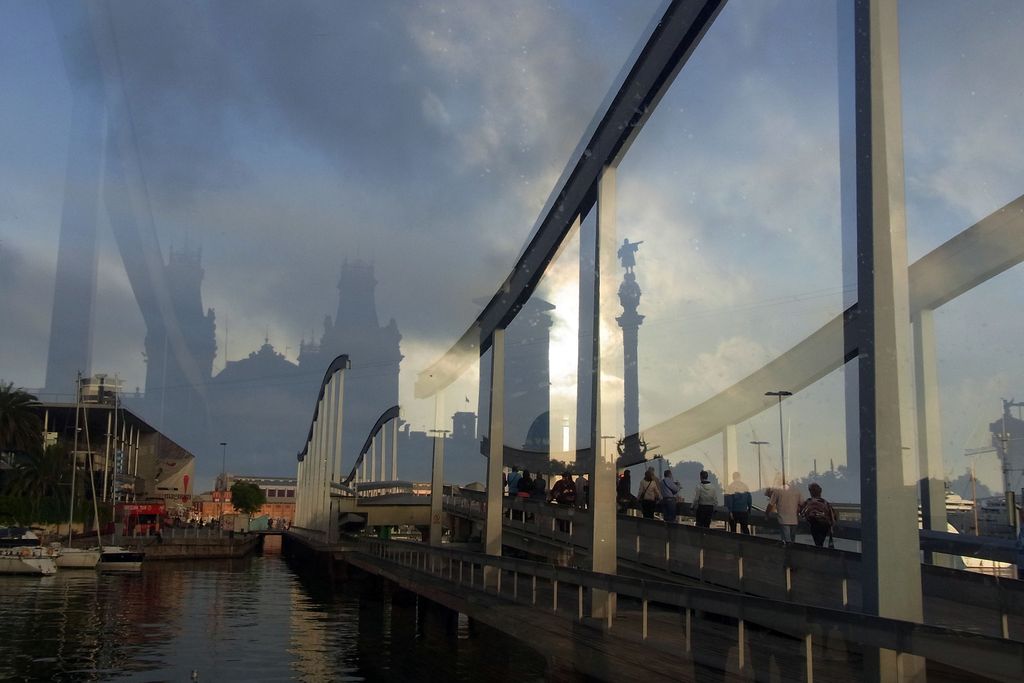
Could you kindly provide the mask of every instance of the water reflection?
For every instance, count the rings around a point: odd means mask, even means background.
[[[517,642],[403,594],[392,594],[387,585],[369,579],[352,581],[339,589],[298,576],[280,557],[265,557],[248,560],[153,564],[139,576],[98,575],[92,572],[63,572],[49,578],[0,576],[0,679],[156,681],[189,680],[194,669],[200,681],[269,680],[345,681],[418,679],[456,681],[485,679],[527,681],[544,679],[545,659]]]

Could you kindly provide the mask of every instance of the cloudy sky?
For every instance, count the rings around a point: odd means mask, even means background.
[[[416,374],[459,337],[508,271],[588,124],[658,12],[661,2],[109,2],[110,20],[153,221],[162,247],[203,246],[204,304],[217,310],[218,369],[258,348],[264,337],[292,359],[336,306],[338,271],[344,258],[362,257],[376,264],[380,317],[396,319],[403,334],[402,403],[415,427],[430,422],[434,404],[411,398]],[[619,233],[644,242],[636,260],[646,319],[640,333],[641,425],[654,424],[709,398],[799,341],[840,312],[851,284],[843,279],[838,93],[847,76],[838,65],[837,17],[833,4],[804,0],[731,0],[619,168]],[[1024,84],[1020,2],[901,2],[901,25],[908,230],[912,261],[1024,192]],[[50,6],[29,0],[0,0],[0,346],[0,378],[28,387],[43,385],[73,96],[88,78],[66,70],[61,51],[76,34],[57,36]],[[986,425],[1000,413],[999,397],[1024,396],[1019,267],[937,311],[945,457],[954,477],[968,464],[962,450],[987,444]],[[130,387],[144,385],[143,324],[113,237],[101,213],[94,370],[120,374]],[[787,404],[791,472],[845,462],[842,373],[834,373]],[[575,337],[574,243],[569,245],[540,290],[559,306],[552,351],[552,421],[572,416]],[[740,442],[778,439],[777,412],[769,410],[740,427]],[[673,456],[720,462],[720,445],[714,440]],[[993,457],[978,457],[979,472],[994,484],[999,476]]]

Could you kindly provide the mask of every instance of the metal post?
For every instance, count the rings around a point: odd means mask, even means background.
[[[750,444],[755,445],[757,450],[758,472],[758,490],[763,491],[762,473],[763,471],[762,467],[761,446],[770,444],[767,441],[755,440],[750,442]]]
[[[370,481],[376,482],[377,480],[376,456],[377,452],[377,438],[375,435],[371,440],[369,455],[370,465]]]
[[[945,472],[941,441],[940,414],[933,311],[922,308],[912,318],[914,352],[918,447],[919,454],[921,510],[922,528],[946,532],[947,516],[945,502]],[[952,556],[943,555],[940,562],[930,551],[924,550],[925,562],[952,566]]]
[[[444,401],[443,392],[439,391],[435,396],[435,424],[433,446],[433,458],[431,496],[431,511],[429,537],[430,546],[440,546],[442,538],[443,482],[444,443],[447,430],[443,429],[444,423]]]
[[[344,479],[342,467],[343,465],[343,446],[342,439],[343,435],[344,395],[344,389],[345,373],[344,370],[336,375],[334,422],[335,424],[335,481],[340,483]]]
[[[738,447],[736,426],[731,424],[725,426],[722,433],[723,441],[723,459],[722,486],[725,487],[728,483],[732,481],[732,474],[740,470],[738,462]]]
[[[923,618],[912,425],[909,343],[909,302],[900,85],[898,8],[895,0],[859,0],[854,3],[854,27],[856,115],[857,259],[858,317],[845,331],[857,342],[859,378],[859,417],[862,513],[863,610],[870,614],[916,622]],[[895,681],[897,669],[895,650],[865,652],[865,673],[868,680]],[[925,676],[923,659],[905,655],[903,663],[907,681],[923,681]]]
[[[386,427],[382,425],[382,427],[379,433],[380,443],[380,457],[381,463],[380,467],[381,477],[381,481],[390,481],[394,480],[388,477],[387,459],[387,432]]]
[[[487,469],[487,500],[484,541],[486,554],[499,557],[502,553],[503,486],[502,482],[504,446],[505,348],[505,329],[497,329],[492,335],[491,360],[489,450]],[[485,575],[485,586],[490,579],[490,575]]]
[[[792,396],[792,392],[784,390],[777,390],[775,391],[769,391],[764,394],[767,396],[774,396],[778,398],[779,415],[780,435],[781,465],[782,484],[785,486],[787,481],[786,476],[785,445],[783,421],[783,416],[782,401],[784,397]]]
[[[606,430],[606,420],[611,424],[612,411],[606,411],[602,404],[604,394],[612,395],[612,388],[602,386],[601,320],[606,304],[611,308],[617,293],[616,278],[616,168],[608,166],[603,171],[598,184],[594,282],[581,282],[580,287],[594,287],[593,349],[580,349],[580,353],[592,353],[591,381],[592,385],[592,422],[591,443],[594,454],[590,485],[591,491],[592,538],[591,544],[592,572],[617,574],[617,510],[615,497],[616,475],[616,452],[608,454],[600,452],[601,436]],[[593,618],[605,618],[606,591],[596,589],[592,591],[591,608]]]
[[[397,418],[392,421],[392,438],[391,442],[392,454],[392,479],[398,481],[398,429],[399,421]]]

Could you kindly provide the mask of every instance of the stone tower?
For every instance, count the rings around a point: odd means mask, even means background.
[[[145,410],[147,417],[156,422],[165,433],[181,443],[189,443],[205,437],[208,416],[205,384],[210,380],[216,348],[215,333],[215,316],[212,309],[203,310],[201,288],[204,271],[201,265],[201,250],[185,248],[179,251],[171,249],[168,262],[164,267],[164,277],[168,287],[168,297],[178,324],[178,330],[168,329],[159,311],[151,311],[143,315],[148,324],[145,345],[146,373]],[[191,360],[175,353],[171,337],[180,334]],[[192,376],[183,369],[191,361],[197,372]]]
[[[352,368],[346,372],[342,444],[344,469],[351,466],[370,430],[382,412],[398,403],[401,335],[393,318],[383,327],[379,322],[375,297],[376,282],[372,264],[358,259],[343,262],[338,285],[339,299],[336,314],[333,320],[328,316],[324,322],[324,331],[319,343],[302,344],[298,361],[303,372],[315,374],[317,384],[332,360],[338,355],[348,354]],[[310,400],[310,413],[315,393]]]

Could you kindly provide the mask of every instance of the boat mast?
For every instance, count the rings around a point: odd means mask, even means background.
[[[70,496],[69,514],[68,547],[71,547],[72,537],[72,530],[74,509],[76,476],[79,422],[80,391],[81,383],[81,372],[77,372],[75,398],[75,429],[73,441],[72,464],[72,474]]]
[[[92,455],[88,416],[86,407],[83,404],[83,413],[85,428],[89,477],[94,510],[94,525],[98,542],[102,552],[102,540],[99,523],[98,510],[98,503],[96,497],[94,466]]]

